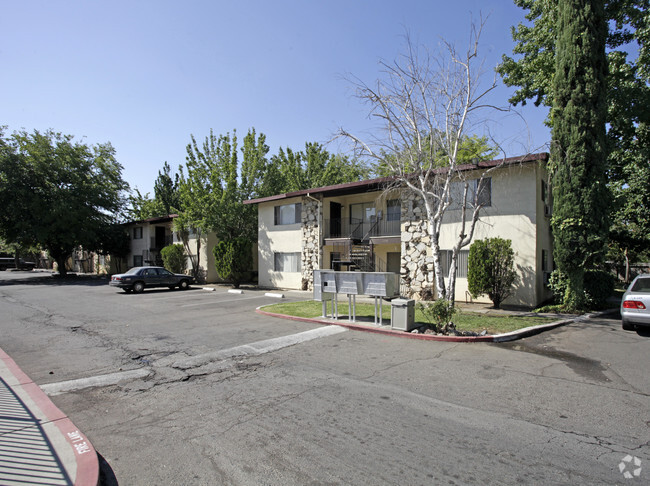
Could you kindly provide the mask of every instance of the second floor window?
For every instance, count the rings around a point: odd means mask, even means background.
[[[369,203],[359,203],[350,205],[350,214],[351,222],[359,223],[362,222],[374,222],[376,219],[376,209],[373,201]]]
[[[487,177],[483,179],[479,192],[479,187],[480,179],[471,180],[467,181],[469,185],[467,195],[467,208],[474,208],[475,206],[474,202],[476,202],[483,207],[487,207],[491,206],[491,178]],[[464,182],[458,181],[460,182],[452,182],[450,189],[451,204],[448,209],[461,209],[463,200],[464,188]]]
[[[274,207],[274,225],[286,225],[300,223],[301,221],[301,217],[302,203],[296,203],[294,204],[282,205]]]
[[[387,200],[387,204],[386,219],[388,221],[400,221],[401,204],[399,199],[393,199],[391,200]]]
[[[143,228],[141,227],[134,227],[133,230],[133,239],[142,239],[143,235]]]

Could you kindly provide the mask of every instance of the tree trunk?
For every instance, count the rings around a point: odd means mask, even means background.
[[[66,262],[68,255],[65,253],[58,253],[55,255],[53,255],[55,260],[57,264],[58,270],[60,277],[65,278],[67,275]]]

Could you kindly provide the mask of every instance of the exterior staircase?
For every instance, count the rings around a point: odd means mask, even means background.
[[[349,259],[359,271],[368,272],[374,272],[375,270],[372,246],[369,244],[357,244],[350,247]]]

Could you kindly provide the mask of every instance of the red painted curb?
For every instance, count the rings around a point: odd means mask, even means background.
[[[265,311],[257,307],[256,312],[260,314],[278,318],[325,325],[335,325],[353,330],[381,334],[410,339],[434,341],[455,342],[494,342],[494,335],[482,336],[440,336],[428,334],[415,334],[407,332],[387,329],[376,328],[347,322],[334,322],[313,318],[306,318],[273,313]]]
[[[76,473],[74,481],[75,486],[99,485],[99,463],[96,451],[88,439],[72,422],[28,376],[20,368],[11,357],[0,348],[0,358],[15,380],[10,380],[7,384],[11,387],[20,387],[31,399],[46,418],[42,425],[51,423],[56,426],[74,454],[76,465]]]
[[[541,325],[529,327],[503,334],[479,336],[443,336],[427,334],[415,334],[403,331],[377,328],[346,322],[336,322],[315,318],[306,318],[273,313],[265,311],[259,306],[255,311],[260,314],[272,317],[324,325],[335,325],[353,330],[393,336],[403,338],[421,340],[447,342],[461,342],[465,343],[482,342],[491,342],[496,343],[512,341],[537,334],[541,332],[565,325],[574,321],[574,319],[567,319]],[[587,317],[594,316],[593,314]]]

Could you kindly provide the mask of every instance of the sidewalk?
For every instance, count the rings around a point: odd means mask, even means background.
[[[4,486],[24,485],[64,485],[97,486],[99,478],[99,466],[96,452],[90,442],[65,415],[51,401],[45,394],[16,364],[4,351],[0,348],[0,484]]]

